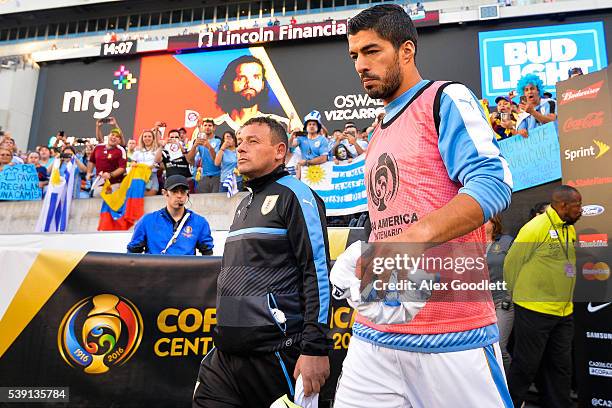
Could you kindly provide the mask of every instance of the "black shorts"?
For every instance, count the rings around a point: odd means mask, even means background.
[[[235,408],[239,407],[250,408],[269,408],[272,403],[286,394],[292,401],[295,384],[293,374],[299,354],[298,347],[291,347],[274,353],[258,354],[251,356],[230,354],[222,352],[215,348],[202,360],[194,393],[192,407],[221,408]]]

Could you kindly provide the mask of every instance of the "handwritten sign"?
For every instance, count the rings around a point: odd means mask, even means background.
[[[39,180],[35,166],[31,164],[17,164],[19,165],[7,166],[0,172],[0,200],[24,201],[41,200],[41,190],[39,187]]]
[[[555,122],[550,123],[530,130],[528,139],[518,135],[499,142],[501,152],[508,162],[512,175],[514,185],[513,190],[515,192],[556,180],[561,179],[560,147]]]

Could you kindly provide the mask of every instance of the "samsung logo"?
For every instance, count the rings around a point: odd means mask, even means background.
[[[585,216],[596,216],[602,214],[605,210],[606,209],[602,206],[598,205],[587,205],[582,207],[582,215]]]

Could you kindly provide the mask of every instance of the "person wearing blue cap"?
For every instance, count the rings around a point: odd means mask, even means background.
[[[299,147],[302,155],[302,160],[298,162],[298,166],[307,166],[325,163],[328,159],[329,145],[327,138],[320,133],[323,128],[321,121],[321,115],[319,111],[313,110],[304,117],[304,132],[292,132],[290,140],[290,145],[294,147]]]
[[[157,211],[144,215],[135,227],[132,238],[127,247],[128,253],[138,253],[170,255],[195,255],[197,250],[203,255],[213,255],[213,240],[209,224],[205,218],[184,207],[189,199],[189,184],[187,178],[181,175],[176,174],[168,177],[162,190],[166,203],[165,207]]]

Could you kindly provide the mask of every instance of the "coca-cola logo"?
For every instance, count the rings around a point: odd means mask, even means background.
[[[583,118],[575,119],[571,117],[566,120],[563,125],[563,131],[568,133],[574,131],[594,128],[598,127],[602,125],[604,121],[604,111],[598,112],[592,112],[588,114]]]
[[[578,99],[592,99],[596,98],[599,92],[603,85],[604,81],[603,80],[579,90],[570,89],[563,93],[561,97],[560,106]]]

